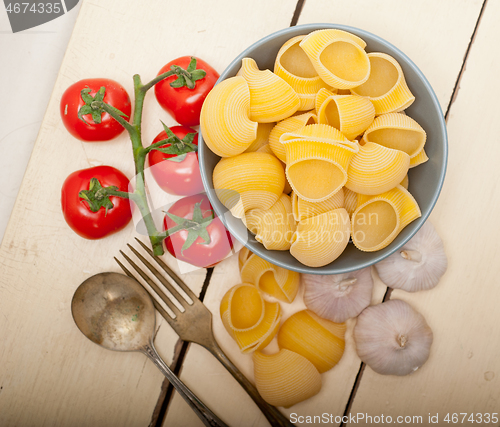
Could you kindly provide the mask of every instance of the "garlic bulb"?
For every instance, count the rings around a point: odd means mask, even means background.
[[[385,375],[408,375],[423,365],[428,359],[433,338],[433,333],[422,315],[416,311],[407,303],[401,300],[391,300],[380,304],[366,308],[359,316],[354,331],[354,338],[358,355],[360,359],[376,372]]]
[[[307,307],[319,316],[337,323],[343,323],[348,319],[359,315],[370,303],[372,295],[373,284],[370,269],[369,267],[354,272],[335,275],[322,275],[302,274],[302,282],[305,289],[304,294],[304,302]]]
[[[430,289],[436,286],[440,279],[447,269],[447,260],[442,241],[431,223],[427,221],[414,236],[404,247],[375,265],[377,271],[382,281],[391,288],[400,289],[410,292]]]

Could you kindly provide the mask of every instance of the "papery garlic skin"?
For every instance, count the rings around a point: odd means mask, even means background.
[[[354,331],[354,337],[357,353],[361,360],[377,373],[384,375],[395,375],[402,376],[412,373],[424,364],[428,359],[433,338],[433,333],[422,315],[415,310],[407,303],[401,300],[392,300],[367,308],[359,315]]]
[[[302,281],[304,288],[304,302],[308,309],[312,311],[322,318],[330,320],[337,323],[344,323],[347,319],[358,316],[370,303],[372,295],[373,283],[370,267],[352,272],[335,275],[326,275],[302,274]]]
[[[442,241],[432,224],[428,220],[407,244],[393,254],[376,264],[376,268],[381,280],[388,286],[392,288],[404,290],[408,292],[415,292],[434,288],[446,271],[448,262]]]

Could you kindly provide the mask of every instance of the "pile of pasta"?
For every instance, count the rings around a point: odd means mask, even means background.
[[[335,323],[321,318],[309,310],[303,310],[291,315],[280,327],[281,315],[280,302],[271,302],[264,298],[263,293],[285,303],[291,303],[297,294],[299,287],[300,277],[299,273],[277,267],[262,259],[244,247],[239,254],[239,261],[242,283],[231,288],[222,299],[220,307],[221,319],[227,331],[236,342],[243,353],[253,353],[254,375],[257,390],[266,401],[275,406],[289,407],[311,397],[319,392],[322,384],[321,374],[334,367],[340,360],[344,352],[346,323]],[[261,351],[277,336],[279,350],[276,354],[267,354]]]
[[[201,131],[208,148],[222,158],[213,170],[213,183],[219,199],[234,215],[242,220],[255,237],[268,250],[290,251],[291,255],[307,266],[318,267],[331,263],[341,255],[351,239],[359,250],[369,252],[380,250],[390,244],[407,224],[422,215],[417,202],[408,191],[408,170],[429,160],[425,152],[426,132],[416,121],[403,112],[415,99],[405,81],[402,68],[394,58],[385,53],[365,51],[366,43],[360,38],[343,30],[325,29],[292,38],[281,47],[275,61],[274,72],[260,69],[252,58],[244,58],[237,76],[224,80],[211,91],[204,102],[201,114]]]

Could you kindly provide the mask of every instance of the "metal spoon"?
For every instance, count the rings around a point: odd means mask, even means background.
[[[107,349],[117,351],[138,351],[143,353],[157,366],[206,426],[221,427],[229,427],[221,420],[207,407],[192,392],[170,369],[158,354],[153,344],[153,336],[155,328],[155,309],[150,296],[133,278],[117,273],[100,273],[85,280],[77,289],[72,300],[72,315],[77,326],[86,337],[95,343]]]

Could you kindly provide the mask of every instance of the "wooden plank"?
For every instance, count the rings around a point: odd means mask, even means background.
[[[375,2],[363,0],[339,0],[328,3],[322,0],[306,0],[298,22],[300,24],[319,22],[331,22],[360,28],[373,33],[385,39],[400,49],[412,59],[425,75],[434,89],[444,112],[450,100],[456,80],[460,71],[465,53],[482,5],[482,0],[446,0],[442,1],[424,0],[387,0]]]
[[[500,29],[497,24],[500,8],[499,2],[490,1],[486,5],[475,40],[471,48],[457,97],[451,108],[448,123],[450,147],[447,177],[440,199],[431,217],[443,240],[449,261],[448,271],[434,290],[412,294],[394,290],[391,299],[404,299],[424,315],[434,332],[434,341],[428,362],[419,370],[410,376],[401,378],[379,376],[367,367],[351,411],[390,415],[423,415],[425,424],[429,414],[439,413],[439,425],[445,425],[443,419],[447,413],[475,413],[498,412],[500,407],[500,344],[498,338],[498,301],[500,297],[498,256],[498,241],[500,234],[497,221],[500,200],[497,196],[498,164],[500,149],[497,140],[498,106],[497,95],[491,84],[500,74],[500,60],[497,55],[491,54],[492,41],[500,39]],[[470,201],[465,201],[466,194],[474,194]]]
[[[64,128],[59,118],[59,100],[66,87],[75,81],[87,77],[105,76],[120,81],[132,94],[132,75],[139,72],[145,81],[154,77],[159,69],[171,59],[188,54],[198,54],[222,71],[228,56],[234,56],[241,47],[235,45],[230,50],[224,39],[242,27],[243,16],[228,23],[227,16],[221,12],[217,16],[204,13],[205,1],[191,1],[189,10],[181,1],[151,1],[145,8],[141,2],[117,0],[104,2],[84,2],[56,82],[0,251],[0,365],[0,424],[21,426],[44,425],[148,425],[164,378],[141,354],[113,353],[100,348],[84,338],[73,323],[70,310],[71,297],[78,284],[91,275],[104,271],[121,271],[111,258],[138,234],[132,224],[120,233],[100,241],[87,241],[74,234],[67,226],[60,211],[60,188],[66,176],[75,170],[102,163],[117,167],[131,177],[134,171],[129,143],[125,134],[114,141],[96,144],[82,143],[71,137]],[[160,119],[169,124],[175,123],[156,103],[152,94],[146,99],[144,124],[144,142],[148,144],[161,129]],[[160,353],[170,362],[177,335],[159,319],[156,343]],[[197,293],[204,280],[206,270],[199,270],[184,278]],[[236,14],[237,7],[229,1],[219,7],[229,15]],[[272,18],[267,16],[260,21],[261,28],[267,28]],[[154,198],[155,189],[153,184],[150,188]],[[166,261],[175,266],[169,256]],[[226,26],[228,33],[221,31]]]
[[[349,1],[338,1],[333,5],[322,0],[306,0],[297,24],[320,22],[332,22],[362,28],[372,32],[390,41],[410,56],[426,75],[436,92],[443,109],[448,107],[467,47],[482,5],[481,1],[440,2],[424,1],[416,2],[388,0],[383,2]],[[191,346],[183,365],[182,378],[198,386],[202,397],[233,425],[267,425],[265,419],[257,412],[249,399],[216,361],[206,359],[206,351],[196,346]],[[352,336],[354,322],[350,320],[346,340],[346,352],[339,365],[323,376],[323,388],[318,395],[283,412],[294,413],[305,416],[321,415],[325,411],[335,416],[342,416],[360,366],[360,361],[356,354]],[[240,353],[223,328],[218,315],[218,305],[226,290],[240,281],[235,260],[229,260],[216,268],[204,302],[214,312],[214,327],[217,339],[228,355],[249,378],[253,378],[251,358]],[[187,413],[188,409],[178,396],[174,397],[165,425],[199,425],[198,421]],[[385,287],[375,275],[376,284],[372,304],[379,303],[384,295]],[[302,307],[299,294],[297,303],[292,307],[288,308],[284,318]],[[210,378],[205,381],[204,372],[212,372],[217,384]],[[456,19],[450,21],[450,10]],[[277,348],[274,341],[269,348]]]

